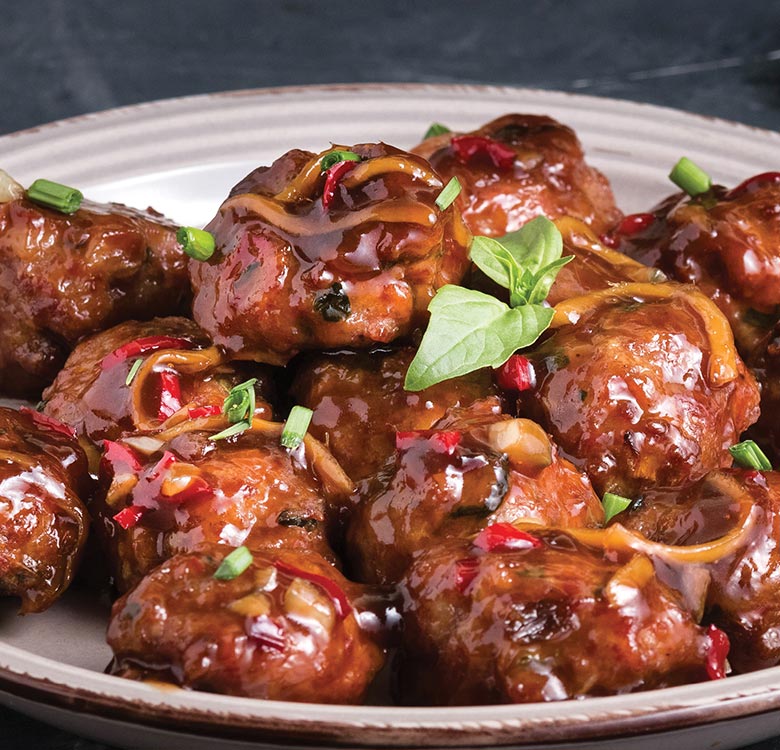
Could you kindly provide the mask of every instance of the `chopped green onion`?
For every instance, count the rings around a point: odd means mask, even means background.
[[[281,437],[281,443],[283,447],[290,449],[297,448],[303,440],[307,431],[313,415],[312,410],[302,406],[297,405],[292,408],[285,424]]]
[[[440,210],[444,211],[453,203],[460,193],[462,189],[461,185],[457,177],[452,177],[436,199],[435,203]]]
[[[345,161],[353,161],[357,162],[361,161],[361,157],[357,154],[351,151],[343,150],[335,150],[329,152],[323,156],[320,162],[320,167],[322,172],[326,171],[336,164]]]
[[[673,168],[669,175],[670,180],[692,197],[708,192],[712,186],[712,181],[709,175],[705,172],[693,162],[686,157],[682,157]]]
[[[255,409],[255,393],[254,386],[258,378],[252,378],[232,388],[228,395],[223,402],[222,413],[227,417],[229,422],[234,423],[245,421],[251,421],[254,415]]]
[[[436,136],[451,132],[449,128],[442,124],[434,122],[429,127],[423,137],[423,140]]]
[[[79,208],[83,200],[83,194],[77,189],[44,179],[36,179],[27,191],[27,198],[34,202],[57,210],[66,214],[74,214]]]
[[[248,421],[242,421],[232,425],[224,430],[214,435],[210,436],[210,440],[215,441],[225,439],[242,433],[251,427],[251,423]]]
[[[213,575],[214,579],[225,581],[233,580],[247,570],[253,562],[253,558],[252,554],[246,546],[240,546],[225,557]]]
[[[137,358],[134,362],[126,378],[125,383],[126,387],[130,385],[138,372],[143,362],[143,358]]]
[[[613,517],[627,509],[634,500],[619,495],[608,492],[604,494],[602,501],[605,513],[605,524],[609,522]]]
[[[192,227],[181,227],[177,232],[176,239],[186,254],[192,258],[199,261],[206,261],[213,255],[216,245],[214,237],[207,231]]]
[[[772,471],[772,465],[768,458],[758,445],[752,440],[745,440],[729,448],[735,464],[740,467],[762,471]]]

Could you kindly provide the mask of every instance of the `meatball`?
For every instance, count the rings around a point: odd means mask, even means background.
[[[748,363],[761,385],[761,414],[756,424],[749,430],[748,435],[756,440],[766,452],[775,465],[780,464],[780,424],[777,416],[780,412],[780,322],[762,338],[756,346],[753,354]]]
[[[349,527],[347,552],[361,580],[379,583],[398,582],[417,552],[444,538],[463,538],[493,524],[523,522],[537,525],[567,527],[600,526],[604,517],[602,505],[586,477],[560,456],[544,431],[532,421],[495,414],[481,403],[435,425],[434,429],[396,433],[397,454],[363,489]]]
[[[456,176],[461,183],[467,206],[463,212],[464,220],[475,235],[498,237],[518,229],[532,218],[542,215],[552,219],[569,216],[582,220],[600,234],[616,223],[621,217],[607,179],[599,172],[586,164],[581,145],[572,129],[546,116],[508,114],[466,134],[447,133],[428,138],[412,151],[426,158],[445,181]]]
[[[682,282],[694,283],[718,305],[730,322],[743,355],[747,356],[780,313],[780,172],[755,176],[732,190],[717,185],[704,195],[693,198],[681,193],[670,196],[648,214],[634,215],[618,226],[613,238],[619,249],[641,262],[658,267],[670,277]]]
[[[729,660],[736,671],[745,672],[780,664],[780,569],[780,473],[734,470],[714,471],[698,482],[681,488],[646,491],[637,507],[621,514],[619,520],[623,525],[665,545],[682,545],[682,554],[669,557],[669,565],[696,565],[708,573],[711,580],[706,600],[706,618],[727,632],[732,645]],[[701,545],[706,554],[696,555],[695,545]]]
[[[310,356],[299,367],[291,390],[297,402],[314,411],[310,429],[311,434],[325,443],[350,477],[357,482],[375,474],[394,452],[396,431],[428,429],[450,408],[469,405],[496,392],[490,374],[485,368],[466,376],[452,379],[415,393],[404,391],[403,384],[406,372],[416,352],[412,347],[395,350],[376,350],[369,352],[343,352]]]
[[[244,368],[228,364],[223,354],[209,343],[208,338],[196,324],[184,318],[166,318],[143,322],[129,321],[91,337],[76,347],[54,382],[44,393],[44,413],[64,422],[93,442],[140,432],[153,431],[193,413],[219,411],[230,389],[250,377]],[[272,417],[271,406],[261,397],[269,391],[269,378],[265,372],[254,372],[260,381],[255,384],[257,417]]]
[[[325,703],[359,703],[382,662],[382,651],[362,628],[356,602],[362,591],[316,554],[284,551],[279,553],[255,552],[250,567],[231,580],[218,580],[214,575],[225,554],[225,548],[212,546],[199,553],[181,554],[162,564],[114,604],[107,639],[115,654],[112,673],[125,677],[166,680],[188,688],[247,697]]]
[[[63,593],[70,583],[87,538],[89,519],[80,497],[85,495],[89,487],[86,457],[67,427],[30,410],[20,412],[0,406],[0,595],[21,597],[21,613],[39,612],[47,608]]]
[[[648,557],[616,554],[582,546],[564,532],[551,530],[520,536],[489,534],[490,526],[473,540],[453,540],[424,551],[417,557],[401,583],[405,610],[400,683],[407,701],[440,704],[470,704],[547,701],[615,694],[705,680],[724,669],[722,663],[709,666],[713,638],[693,620],[676,591],[660,582]]]
[[[183,313],[190,299],[185,257],[175,238],[175,227],[156,212],[137,211],[118,204],[85,203],[71,216],[36,204],[23,197],[0,203],[0,290],[3,300],[0,318],[0,391],[14,396],[37,396],[59,371],[72,347],[83,337],[128,319]]]
[[[166,559],[178,553],[195,551],[203,544],[313,550],[332,558],[326,539],[327,503],[343,503],[353,486],[324,447],[310,436],[295,450],[284,449],[279,442],[283,425],[255,419],[251,428],[238,435],[217,440],[211,439],[228,424],[223,417],[206,417],[181,423],[152,438],[147,436],[140,445],[148,455],[135,448],[140,443],[130,438],[117,442],[105,441],[100,473],[100,487],[94,503],[97,530],[111,562],[117,586],[123,592]]]
[[[738,442],[740,434],[757,419],[759,394],[755,381],[738,357],[727,321],[713,303],[694,288],[667,284],[628,284],[570,300],[557,306],[553,334],[526,354],[535,369],[536,387],[521,393],[521,411],[540,422],[575,465],[586,471],[598,492],[608,491],[632,497],[644,488],[656,485],[675,485],[701,477],[710,470],[732,464],[728,447]]]
[[[189,267],[194,293],[193,317],[221,347],[237,358],[284,365],[298,351],[340,347],[364,348],[393,341],[427,322],[427,306],[438,288],[448,283],[458,283],[468,268],[469,235],[454,204],[443,211],[435,204],[444,184],[423,159],[381,143],[356,145],[349,151],[361,161],[342,161],[323,173],[320,166],[328,152],[317,154],[293,149],[270,166],[258,168],[235,187],[207,228],[216,238],[216,253],[206,262],[191,260]]]

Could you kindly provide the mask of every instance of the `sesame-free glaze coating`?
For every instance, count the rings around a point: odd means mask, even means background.
[[[87,201],[71,216],[21,198],[0,204],[0,294],[4,302],[0,310],[0,393],[36,397],[57,373],[74,345],[83,337],[129,319],[145,319],[184,312],[191,296],[186,271],[186,257],[176,241],[175,226],[153,211],[136,211],[118,204],[100,204]]]
[[[573,130],[549,117],[509,113],[466,134],[447,133],[429,138],[414,148],[413,152],[425,157],[445,180],[457,177],[462,186],[466,206],[463,211],[464,220],[474,234],[498,237],[516,230],[535,216],[545,216],[553,220],[566,215],[582,220],[600,234],[617,222],[621,215],[615,204],[610,185],[604,176],[585,162],[582,148]],[[478,150],[474,155],[469,155],[469,142],[462,139],[490,139],[507,151],[509,158],[503,163]],[[457,147],[459,137],[466,147]]]
[[[121,676],[168,681],[192,689],[256,698],[324,703],[359,703],[372,679],[383,663],[383,652],[373,641],[371,635],[361,628],[355,601],[362,593],[360,587],[347,581],[338,571],[315,553],[289,552],[255,552],[251,566],[232,580],[218,580],[213,577],[228,548],[214,545],[196,554],[181,554],[162,564],[114,604],[107,639],[115,654],[112,672]]]
[[[294,149],[276,160],[271,167],[259,167],[235,187],[207,228],[216,238],[216,253],[207,261],[190,260],[189,269],[194,291],[193,318],[234,357],[284,365],[298,351],[341,347],[366,348],[402,337],[427,322],[427,307],[436,290],[447,283],[458,283],[468,267],[467,249],[471,238],[455,205],[442,210],[435,204],[444,184],[422,158],[381,143],[357,145],[348,149],[361,157],[361,162],[345,162],[347,171],[336,180],[319,168],[323,155]]]
[[[89,517],[81,498],[86,496],[89,485],[86,457],[66,427],[52,423],[47,424],[37,415],[0,407],[0,595],[18,596],[22,601],[22,613],[42,611],[52,604],[67,588],[72,578],[86,541],[89,523]]]

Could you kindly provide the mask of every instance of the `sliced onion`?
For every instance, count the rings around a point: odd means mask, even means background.
[[[25,191],[21,184],[17,182],[4,170],[0,169],[0,203],[5,203],[20,199],[24,196]]]

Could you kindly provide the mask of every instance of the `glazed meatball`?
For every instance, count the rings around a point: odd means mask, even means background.
[[[758,422],[748,431],[748,436],[754,438],[762,447],[775,465],[780,464],[780,422],[777,417],[780,412],[780,322],[762,338],[756,346],[753,355],[748,363],[761,385],[761,412]]]
[[[39,612],[50,606],[69,586],[86,541],[89,519],[80,497],[85,495],[89,486],[86,457],[68,428],[31,410],[20,412],[0,406],[0,594],[20,597],[22,601],[21,613]]]
[[[758,417],[758,387],[735,351],[732,334],[724,317],[713,303],[694,288],[667,284],[630,284],[577,298],[557,305],[553,334],[526,354],[534,369],[536,386],[521,393],[521,411],[540,422],[575,465],[586,471],[598,492],[608,491],[632,497],[644,488],[656,485],[674,485],[698,478],[714,468],[729,466],[732,459],[727,450]]]
[[[600,526],[604,517],[602,505],[588,481],[569,461],[562,459],[544,431],[528,419],[514,419],[490,409],[488,401],[444,419],[432,429],[396,433],[396,455],[363,489],[350,523],[346,551],[361,581],[380,583],[398,582],[416,553],[443,538],[464,538],[491,524],[523,522],[537,525],[567,527]]]
[[[745,672],[780,664],[780,644],[776,635],[780,629],[780,552],[777,541],[780,537],[780,473],[734,470],[713,472],[698,482],[682,488],[647,491],[638,506],[621,514],[618,520],[625,526],[666,545],[682,545],[682,554],[669,556],[669,565],[696,565],[708,573],[711,580],[706,601],[706,618],[727,632],[732,645],[729,660],[736,671]],[[697,556],[695,545],[706,551]]]
[[[116,656],[112,673],[131,678],[167,680],[188,688],[247,697],[325,703],[358,703],[383,661],[382,651],[362,628],[355,602],[362,592],[319,556],[312,553],[254,553],[250,567],[232,580],[218,580],[214,575],[225,555],[225,547],[210,547],[199,554],[179,554],[156,569],[114,605],[107,638]]]
[[[91,337],[76,347],[54,382],[44,393],[44,413],[64,422],[93,442],[141,432],[153,431],[192,414],[219,412],[226,397],[232,387],[249,378],[250,373],[244,368],[229,364],[222,353],[210,344],[209,339],[195,323],[183,318],[166,318],[143,322],[129,321]],[[255,370],[256,416],[270,419],[273,410],[263,397],[270,390],[268,373]]]
[[[731,190],[716,185],[708,193],[693,198],[681,193],[670,196],[649,213],[627,217],[613,235],[614,244],[622,251],[644,263],[658,267],[670,277],[682,282],[694,283],[718,305],[730,322],[743,355],[748,356],[763,335],[780,314],[780,172],[755,176]]]
[[[442,211],[435,202],[445,184],[423,159],[381,143],[356,145],[349,150],[361,161],[343,161],[322,172],[322,162],[329,152],[318,154],[296,150],[288,152],[269,167],[258,168],[235,187],[207,228],[216,238],[216,252],[207,262],[191,261],[189,267],[194,293],[194,318],[220,346],[236,357],[283,365],[298,351],[340,347],[364,348],[393,341],[427,322],[427,306],[438,288],[448,283],[458,283],[467,269],[470,237],[454,204]]]
[[[23,197],[0,204],[0,294],[3,300],[0,319],[0,391],[11,395],[37,397],[62,366],[71,349],[83,337],[130,318],[145,319],[184,312],[190,298],[185,257],[176,240],[174,226],[157,213],[137,211],[118,204],[99,204],[85,201],[72,216],[36,204]]]
[[[254,547],[314,550],[332,557],[326,542],[326,503],[343,502],[353,486],[324,447],[309,436],[295,451],[283,448],[279,442],[283,425],[255,419],[251,428],[241,434],[217,440],[211,439],[228,423],[221,417],[206,417],[178,424],[153,438],[146,437],[141,445],[148,455],[135,447],[140,444],[131,438],[117,442],[105,441],[100,476],[100,488],[94,503],[97,527],[113,569],[117,587],[124,592],[164,560],[176,554],[197,550],[202,544],[217,543],[234,547],[244,544]]]
[[[490,374],[485,368],[469,375],[446,381],[419,392],[406,392],[403,387],[405,374],[416,352],[412,347],[396,350],[376,350],[369,352],[342,352],[308,357],[299,367],[291,389],[296,401],[314,411],[310,429],[311,434],[326,444],[349,476],[356,482],[375,474],[394,452],[396,431],[428,429],[449,409],[469,405],[496,392]]]
[[[660,582],[648,557],[624,555],[584,547],[561,531],[495,533],[490,526],[473,540],[449,541],[419,554],[401,584],[405,607],[400,685],[405,699],[430,704],[472,704],[550,701],[621,693],[699,681],[722,674],[723,662],[708,667],[713,640],[684,607],[677,592]]]
[[[609,183],[601,173],[586,164],[581,146],[573,130],[549,117],[532,115],[510,114],[489,122],[477,130],[464,134],[447,133],[426,139],[412,151],[425,157],[445,180],[456,176],[461,183],[467,206],[463,212],[464,220],[475,235],[498,237],[518,229],[532,218],[542,215],[552,219],[569,215],[587,223],[598,233],[604,232],[618,221],[621,215],[615,204]]]

